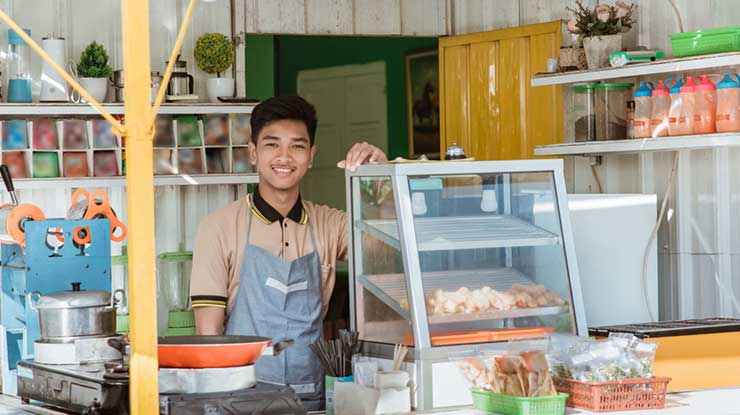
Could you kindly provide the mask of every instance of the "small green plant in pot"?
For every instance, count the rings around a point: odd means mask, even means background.
[[[76,70],[81,85],[93,98],[99,102],[103,102],[106,97],[108,83],[108,79],[112,74],[112,68],[108,63],[109,57],[104,47],[93,40],[82,52],[79,62],[76,66]]]
[[[221,76],[234,62],[234,48],[231,40],[225,35],[218,33],[207,33],[199,37],[195,45],[194,54],[195,60],[198,67],[205,72],[209,74],[214,74],[218,77],[208,79],[207,86],[209,101],[214,102],[218,102],[218,96],[226,96],[230,97],[234,95],[234,78],[226,77]]]

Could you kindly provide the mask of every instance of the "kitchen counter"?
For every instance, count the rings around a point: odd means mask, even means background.
[[[609,412],[610,415],[637,415],[641,414],[656,415],[740,415],[740,387],[736,388],[715,389],[702,391],[682,392],[669,394],[667,399],[666,408],[661,410]],[[0,415],[14,415],[29,414],[50,415],[61,414],[60,412],[21,404],[19,399],[6,396],[0,396]],[[469,409],[465,409],[421,412],[416,412],[415,414],[453,415],[486,415],[486,412]],[[566,415],[597,415],[593,412],[577,409],[567,408]],[[317,412],[316,415],[323,414],[323,412]]]

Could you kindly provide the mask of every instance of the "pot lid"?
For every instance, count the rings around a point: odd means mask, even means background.
[[[186,68],[187,66],[187,61],[177,59],[174,64],[174,68]],[[166,61],[166,64],[169,64],[169,61]]]
[[[446,155],[449,156],[465,156],[464,150],[462,146],[460,146],[453,142],[452,145],[448,146],[446,150]]]
[[[109,291],[95,290],[88,291],[80,289],[80,283],[72,283],[72,291],[55,292],[47,295],[42,295],[38,300],[37,308],[53,309],[60,308],[76,308],[100,306],[106,306],[111,304],[111,295]]]

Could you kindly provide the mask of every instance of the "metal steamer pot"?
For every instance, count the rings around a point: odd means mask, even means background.
[[[115,304],[122,293],[119,289],[112,295],[107,291],[99,291],[95,290],[87,291],[80,289],[80,283],[72,283],[72,290],[42,295],[36,291],[27,294],[28,303],[33,310],[37,310],[39,314],[39,324],[41,337],[43,341],[61,343],[72,342],[81,338],[90,338],[115,336],[116,321]]]

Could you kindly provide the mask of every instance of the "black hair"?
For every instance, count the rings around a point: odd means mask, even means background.
[[[255,107],[251,115],[250,120],[252,135],[252,142],[256,145],[259,134],[266,125],[272,122],[282,120],[291,120],[302,121],[305,125],[309,135],[310,145],[314,146],[314,138],[317,126],[316,110],[314,106],[300,96],[276,96],[262,102]]]

